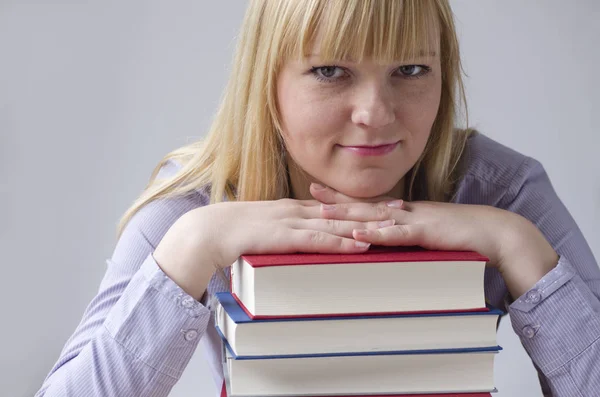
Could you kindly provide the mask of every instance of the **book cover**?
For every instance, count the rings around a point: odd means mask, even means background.
[[[285,254],[243,255],[240,257],[253,267],[283,266],[298,265],[325,264],[395,262],[447,261],[483,261],[487,262],[489,258],[476,252],[468,251],[443,251],[429,250],[418,247],[373,247],[364,253],[348,254],[315,254],[311,253]]]
[[[463,348],[439,349],[402,350],[388,351],[362,352],[327,353],[319,354],[300,354],[278,355],[245,356],[237,355],[229,343],[227,339],[219,327],[215,325],[215,328],[224,345],[226,350],[231,358],[237,360],[253,360],[301,358],[330,357],[357,356],[375,356],[398,355],[414,355],[437,354],[475,353],[497,353],[504,349],[498,345],[494,346]]]
[[[378,318],[382,315],[373,313],[363,314],[356,314],[352,313],[344,314],[337,314],[334,316],[324,316],[318,315],[312,316],[290,317],[286,316],[278,317],[271,317],[255,316],[251,315],[239,300],[231,292],[217,292],[215,295],[218,301],[234,322],[238,324],[256,322],[298,321],[323,321],[335,319],[339,320],[343,319],[354,320]],[[418,312],[396,313],[390,314],[386,312],[385,317],[396,317],[401,318],[422,317],[426,316],[433,317],[462,316],[469,316],[492,315],[497,316],[505,314],[500,310],[489,305],[483,310],[452,311]]]
[[[252,314],[248,308],[244,304],[235,293],[231,293],[232,297],[240,308],[251,321],[266,320],[279,320],[288,319],[292,320],[303,319],[323,319],[337,317],[356,317],[379,316],[391,316],[414,315],[420,316],[424,315],[445,314],[472,313],[482,313],[490,311],[490,307],[473,308],[465,309],[435,310],[404,311],[384,312],[371,312],[365,313],[361,312],[347,313],[306,314],[282,315],[258,315]]]

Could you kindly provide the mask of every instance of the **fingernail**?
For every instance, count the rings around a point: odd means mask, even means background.
[[[358,248],[365,248],[370,246],[370,243],[363,242],[359,241],[355,241],[355,246]]]
[[[362,236],[366,236],[368,233],[368,231],[363,229],[355,229],[354,232],[357,235]]]
[[[335,205],[325,204],[321,204],[321,208],[325,211],[334,211],[336,207]]]
[[[311,183],[312,187],[316,190],[325,190],[326,188],[326,187],[320,184],[316,183]]]
[[[395,208],[401,208],[403,203],[403,200],[395,200],[391,201],[386,203],[386,204],[388,207]]]
[[[379,229],[380,228],[382,228],[392,226],[395,224],[395,220],[391,219],[393,220],[389,220],[378,222]]]

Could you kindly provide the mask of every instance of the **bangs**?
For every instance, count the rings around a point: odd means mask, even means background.
[[[440,50],[440,34],[438,10],[432,0],[310,0],[288,2],[289,9],[284,14],[288,19],[280,50],[285,58],[305,59],[313,53],[315,44],[319,46],[318,55],[325,62],[344,60],[359,62],[366,58],[376,61],[389,63],[436,55]]]

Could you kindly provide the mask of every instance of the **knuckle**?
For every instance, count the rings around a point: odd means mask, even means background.
[[[326,220],[327,224],[327,228],[330,230],[334,231],[338,231],[341,227],[341,221],[337,219],[328,219]]]
[[[289,207],[293,205],[292,204],[293,200],[289,198],[282,198],[284,199],[280,199],[280,203],[285,207]]]
[[[314,244],[322,244],[325,240],[325,235],[323,232],[319,231],[312,231],[310,232],[309,233],[309,241]]]
[[[396,235],[400,238],[404,238],[408,237],[409,233],[408,227],[405,225],[397,225],[395,228]]]
[[[390,216],[389,215],[389,209],[385,203],[379,203],[375,204],[375,210],[377,215],[379,219]]]
[[[325,220],[327,229],[332,230],[330,229],[335,229],[335,228],[337,224],[335,219],[327,219]]]
[[[278,200],[277,204],[278,212],[282,214],[286,214],[286,215],[291,213],[295,214],[297,211],[297,206],[294,204],[292,199],[287,198],[283,198],[283,199]]]

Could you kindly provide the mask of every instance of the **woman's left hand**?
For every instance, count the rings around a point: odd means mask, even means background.
[[[497,268],[503,276],[509,290],[513,297],[518,297],[529,289],[558,263],[558,255],[536,226],[520,215],[490,206],[435,202],[429,201],[407,202],[386,197],[381,197],[367,202],[346,196],[329,188],[319,189],[317,185],[311,185],[311,193],[314,198],[322,203],[321,213],[324,218],[359,221],[388,221],[389,226],[371,230],[353,230],[353,237],[357,240],[384,246],[418,246],[433,250],[448,250],[475,251],[489,258],[488,265]]]

